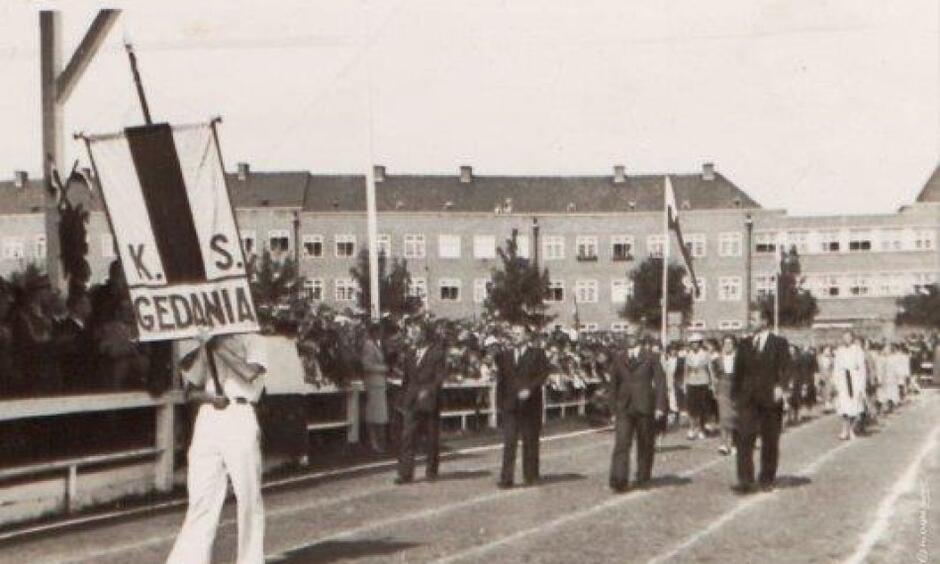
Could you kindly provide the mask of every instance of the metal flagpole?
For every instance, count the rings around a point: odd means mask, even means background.
[[[374,157],[373,93],[372,64],[372,52],[370,47],[366,54],[368,110],[368,165],[366,171],[366,186],[367,224],[369,247],[368,254],[369,258],[371,319],[378,321],[381,315],[379,270],[377,236],[377,215],[375,194]],[[367,17],[371,28],[372,3],[367,8]]]
[[[779,334],[779,303],[780,281],[780,276],[779,271],[775,276],[776,284],[775,282],[774,301],[774,334]]]
[[[663,271],[663,276],[661,306],[661,343],[664,348],[667,342],[668,318],[668,266],[670,254],[669,219],[669,202],[666,201],[666,194],[664,189],[664,203],[663,222],[664,236],[662,253]]]

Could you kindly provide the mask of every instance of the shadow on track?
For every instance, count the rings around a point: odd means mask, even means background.
[[[466,480],[470,480],[487,477],[493,474],[489,471],[482,470],[480,471],[458,471],[443,473],[438,476],[436,480],[438,482],[442,482]]]
[[[338,540],[315,543],[311,546],[297,548],[285,553],[283,558],[271,562],[297,564],[317,563],[321,564],[360,558],[389,556],[419,546],[421,543],[394,541],[388,538],[376,540],[358,540],[342,541]]]

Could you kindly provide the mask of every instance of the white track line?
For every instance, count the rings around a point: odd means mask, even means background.
[[[577,520],[583,519],[634,500],[641,499],[657,492],[648,490],[634,493],[628,496],[617,496],[599,505],[587,508],[512,534],[482,545],[435,560],[435,564],[443,564],[480,556],[494,549],[511,544],[527,537],[544,533]],[[687,478],[699,474],[709,468],[727,460],[726,458],[718,458],[680,474],[680,477]],[[826,417],[819,417],[807,425],[799,427],[794,433],[798,433],[824,420]]]
[[[900,497],[913,489],[916,484],[919,472],[924,461],[938,445],[938,437],[940,437],[940,425],[936,425],[930,434],[918,454],[910,463],[907,470],[893,486],[888,496],[884,498],[877,511],[875,523],[861,535],[860,542],[854,554],[846,560],[844,564],[860,564],[868,561],[871,552],[885,533],[895,512],[895,505]]]
[[[386,485],[341,496],[324,499],[318,499],[311,502],[287,506],[265,512],[267,519],[287,516],[306,511],[351,502],[377,494],[395,490],[402,487],[393,485]],[[172,541],[177,537],[175,533],[149,537],[143,540],[126,544],[116,545],[84,555],[49,561],[61,564],[72,564],[114,555],[129,551],[136,550]],[[605,445],[599,441],[593,443],[546,454],[542,459],[550,459],[570,456]],[[545,437],[542,442],[600,432],[601,428],[596,430],[574,432],[570,434]],[[458,452],[464,455],[470,451],[479,452],[493,449],[488,445],[481,447],[473,447]],[[236,524],[236,519],[223,519],[219,525],[219,529],[230,527]],[[498,465],[489,464],[471,468],[465,471],[480,471],[497,467]],[[454,451],[451,456],[458,454]]]
[[[68,528],[121,518],[126,518],[184,506],[188,503],[186,498],[180,498],[145,506],[74,518],[0,533],[0,542]],[[397,465],[397,460],[386,460],[349,467],[317,472],[270,481],[262,484],[262,490],[283,486],[341,476],[371,470],[392,468]],[[544,443],[603,432],[612,429],[612,425],[598,428],[571,432],[539,438]],[[441,454],[442,459],[452,458],[457,456],[502,449],[502,442],[496,444],[473,447],[446,452]]]
[[[715,532],[723,526],[748,509],[765,501],[772,499],[777,496],[769,495],[755,495],[741,502],[732,509],[722,515],[703,529],[689,536],[681,543],[672,549],[649,560],[649,564],[657,564],[671,560]],[[848,447],[862,443],[862,441],[843,442],[835,448],[829,450],[818,458],[798,471],[797,476],[806,476],[814,474],[820,467],[840,452]],[[925,405],[921,403],[918,407]]]

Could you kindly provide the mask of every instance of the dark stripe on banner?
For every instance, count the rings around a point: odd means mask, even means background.
[[[167,283],[201,282],[206,280],[205,267],[178,156],[169,124],[158,124],[124,129],[149,215],[157,247],[164,269],[164,277]]]

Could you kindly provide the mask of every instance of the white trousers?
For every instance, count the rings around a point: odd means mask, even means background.
[[[238,548],[237,564],[264,564],[264,515],[261,491],[262,465],[260,447],[260,430],[254,409],[249,405],[232,403],[225,410],[217,410],[212,405],[204,404],[199,409],[188,454],[188,509],[180,532],[166,564],[209,564],[216,531],[227,491],[227,476],[231,481],[237,504]]]

